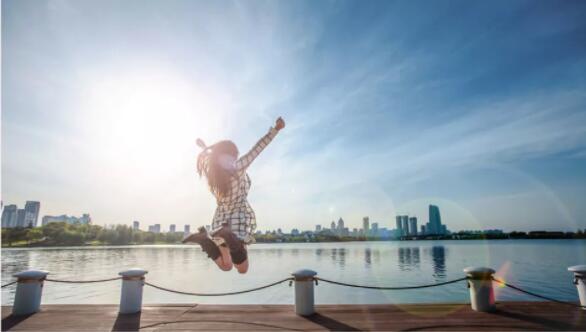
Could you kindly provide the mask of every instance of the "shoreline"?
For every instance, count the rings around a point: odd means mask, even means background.
[[[485,241],[489,240],[500,241],[507,241],[505,240],[518,241],[545,240],[564,240],[573,241],[586,240],[586,238],[469,238],[465,239],[421,239],[399,240],[361,240],[339,241],[311,241],[305,242],[295,241],[285,241],[279,242],[275,241],[271,242],[257,242],[252,245],[273,244],[307,244],[330,243],[345,243],[368,242],[405,242],[428,241]],[[153,246],[191,246],[180,243],[170,243],[158,242],[160,243],[122,244],[94,244],[72,245],[61,244],[51,245],[18,245],[8,246],[2,245],[0,249],[32,249],[36,248],[43,249],[74,248],[92,248],[115,247],[130,247]]]

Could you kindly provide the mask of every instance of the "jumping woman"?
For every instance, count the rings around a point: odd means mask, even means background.
[[[248,153],[238,159],[238,149],[232,141],[226,140],[218,142],[210,146],[206,146],[202,140],[198,138],[197,143],[203,150],[199,155],[197,161],[197,171],[200,176],[206,176],[211,193],[215,196],[217,205],[212,224],[211,238],[204,227],[200,227],[197,233],[191,234],[184,239],[182,243],[193,242],[200,244],[203,250],[218,266],[222,271],[229,271],[234,266],[241,273],[246,273],[249,265],[246,246],[254,242],[253,234],[256,228],[255,214],[248,202],[247,197],[251,183],[250,179],[246,171],[251,164],[286,124],[280,116],[276,121],[275,126],[270,128],[269,132],[260,139]],[[221,239],[223,243],[218,246],[212,239]]]

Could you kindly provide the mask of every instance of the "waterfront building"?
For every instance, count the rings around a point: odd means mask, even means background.
[[[425,235],[426,233],[426,227],[425,225],[421,225],[421,229],[420,233],[421,235]]]
[[[26,227],[25,216],[25,209],[18,209],[17,212],[17,216],[16,227],[22,228]]]
[[[402,216],[398,215],[396,217],[396,229],[399,236],[401,236],[402,232],[402,226],[401,217]]]
[[[133,230],[138,231],[139,229],[139,221],[133,221]]]
[[[429,214],[428,233],[436,235],[437,234],[442,234],[442,229],[440,212],[438,207],[434,205],[429,205]]]
[[[294,228],[293,230],[292,228],[291,235],[294,236],[299,236],[300,232],[299,230]]]
[[[369,217],[367,216],[366,215],[363,219],[363,231],[365,236],[369,236],[370,232]]]
[[[331,228],[332,233],[335,233],[336,231],[336,225],[334,221],[331,222],[331,226],[330,230]]]
[[[405,215],[401,216],[401,221],[402,227],[401,232],[401,236],[405,236],[409,234],[409,219],[408,215]]]
[[[25,203],[24,214],[24,223],[22,227],[36,227],[38,220],[39,213],[40,209],[40,202],[36,201],[28,201]]]
[[[338,221],[337,228],[337,233],[340,235],[344,235],[344,222],[342,218],[340,217]]]
[[[174,233],[176,232],[176,226],[175,224],[171,224],[169,230],[169,232]]]
[[[315,230],[316,233],[321,231],[322,230],[322,226],[320,225],[316,225]]]
[[[415,217],[410,217],[409,220],[409,235],[414,236],[416,236],[418,227],[417,226],[417,218]]]
[[[17,227],[18,211],[17,205],[12,204],[4,207],[2,214],[1,220],[2,228],[10,228]]]
[[[47,215],[42,218],[42,225],[44,226],[50,223],[57,222],[64,222],[70,224],[90,224],[91,222],[91,218],[89,214],[83,214],[82,217],[78,217],[65,215],[55,216],[51,216]]]
[[[184,225],[184,232],[185,234],[189,234],[190,232],[190,225]]]
[[[378,223],[374,222],[373,222],[371,226],[371,232],[372,236],[376,237],[379,236],[379,227]]]
[[[161,231],[161,225],[159,224],[155,224],[153,227],[153,232],[158,233],[162,232]]]

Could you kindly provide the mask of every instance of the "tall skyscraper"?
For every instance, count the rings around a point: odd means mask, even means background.
[[[1,223],[3,228],[11,228],[16,227],[17,223],[18,215],[18,210],[17,205],[12,204],[10,205],[6,205],[3,210],[1,219]]]
[[[401,217],[402,216],[398,215],[396,217],[396,225],[397,235],[399,236],[403,233],[402,228]]]
[[[401,234],[402,236],[406,236],[409,235],[409,219],[408,215],[403,215],[402,217],[401,215],[402,230]]]
[[[409,235],[414,236],[418,235],[417,234],[417,228],[418,230],[417,223],[417,218],[415,217],[410,217],[409,220],[410,225],[409,230]]]
[[[330,228],[333,233],[337,232],[336,231],[336,225],[334,221],[332,221],[331,224],[331,228]]]
[[[176,226],[175,224],[171,224],[169,230],[169,232],[174,233],[176,232]]]
[[[338,221],[337,228],[337,232],[338,234],[343,235],[344,231],[344,222],[342,218],[340,217]]]
[[[140,225],[139,221],[133,221],[133,230],[138,231],[140,227]]]
[[[184,232],[185,234],[189,234],[190,232],[190,225],[185,225],[184,228]]]
[[[25,216],[25,209],[18,209],[17,212],[17,218],[16,227],[18,227],[22,228],[26,227]]]
[[[370,234],[370,230],[369,217],[367,216],[366,215],[363,219],[363,231],[365,236],[371,235]]]
[[[431,234],[437,235],[438,234],[442,234],[442,229],[440,212],[438,207],[434,205],[429,205],[429,223],[427,229],[428,233]]]
[[[379,235],[379,227],[378,223],[374,222],[372,223],[371,232],[372,236],[376,236],[375,237]]]
[[[159,224],[155,224],[153,227],[153,232],[158,233],[162,232],[161,231],[161,225]]]
[[[36,227],[38,219],[40,208],[40,202],[36,201],[26,201],[25,206],[24,227]]]

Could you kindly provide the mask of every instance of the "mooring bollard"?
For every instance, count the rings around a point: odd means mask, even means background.
[[[295,311],[297,315],[306,316],[311,315],[315,313],[314,302],[314,276],[317,275],[317,272],[310,270],[306,269],[302,269],[292,273],[295,283]]]
[[[578,265],[576,266],[572,266],[568,268],[568,272],[569,271],[574,273],[574,284],[576,285],[578,292],[581,306],[583,306],[582,310],[586,310],[586,265]]]
[[[492,277],[495,272],[493,269],[484,267],[468,267],[463,270],[469,279],[468,282],[470,293],[471,306],[473,310],[483,312],[488,312],[496,310]]]
[[[141,312],[144,281],[145,277],[144,276],[148,271],[138,268],[133,268],[119,273],[122,277],[122,286],[119,313],[124,314],[131,314]]]
[[[40,309],[43,285],[44,280],[49,273],[45,271],[37,270],[28,270],[13,275],[17,278],[17,285],[12,312],[13,315],[26,315],[38,312]]]

